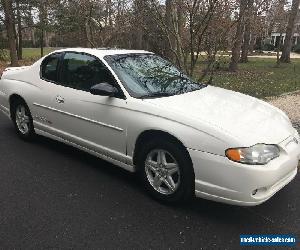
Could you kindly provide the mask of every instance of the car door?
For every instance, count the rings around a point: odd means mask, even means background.
[[[63,53],[53,53],[48,56],[42,61],[41,66],[37,69],[36,76],[33,76],[33,85],[37,86],[31,94],[29,99],[33,102],[30,103],[32,110],[31,110],[35,128],[46,132],[50,132],[55,135],[55,131],[57,131],[53,129],[57,123],[57,118],[55,110],[54,110],[56,94],[57,91],[60,86],[58,86],[59,71],[59,67],[60,63]]]
[[[97,58],[88,54],[73,52],[66,52],[63,58],[60,81],[60,86],[57,90],[55,101],[55,106],[57,118],[55,127],[62,132],[62,137],[84,147],[122,162],[126,162],[126,101],[120,87],[107,67]],[[107,82],[116,86],[120,92],[120,97],[112,97],[92,95],[89,91],[91,87],[102,82]]]

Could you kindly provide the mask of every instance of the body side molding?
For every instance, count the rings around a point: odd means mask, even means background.
[[[73,117],[96,124],[102,126],[110,128],[116,130],[120,132],[121,132],[125,131],[121,128],[111,125],[107,124],[97,121],[93,120],[80,116],[67,112],[50,107],[36,103],[33,103],[33,105],[50,110],[54,111],[55,112],[67,115]]]

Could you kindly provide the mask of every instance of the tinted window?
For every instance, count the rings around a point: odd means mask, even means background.
[[[105,82],[115,84],[114,78],[109,70],[96,58],[92,56],[84,54],[76,53],[72,53],[70,52],[65,54],[62,67],[62,72],[61,81],[62,85],[80,90],[89,91],[92,86],[99,83]]]
[[[57,73],[59,60],[61,54],[52,54],[45,59],[42,64],[41,75],[43,79],[52,81],[57,82],[58,78],[58,71]]]

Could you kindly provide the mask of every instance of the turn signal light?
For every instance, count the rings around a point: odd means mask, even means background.
[[[240,150],[236,149],[229,149],[226,151],[226,155],[230,160],[235,161],[240,161],[241,159]]]

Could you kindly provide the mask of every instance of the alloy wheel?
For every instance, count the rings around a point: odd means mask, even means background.
[[[25,135],[29,132],[30,128],[30,119],[28,115],[26,113],[26,109],[24,105],[22,104],[21,104],[17,106],[15,114],[15,118],[17,127],[20,132],[24,135]]]
[[[176,192],[180,184],[180,169],[178,164],[175,158],[168,151],[160,149],[153,150],[147,155],[145,163],[145,170],[147,178],[152,187],[158,192],[165,195],[170,195]]]

